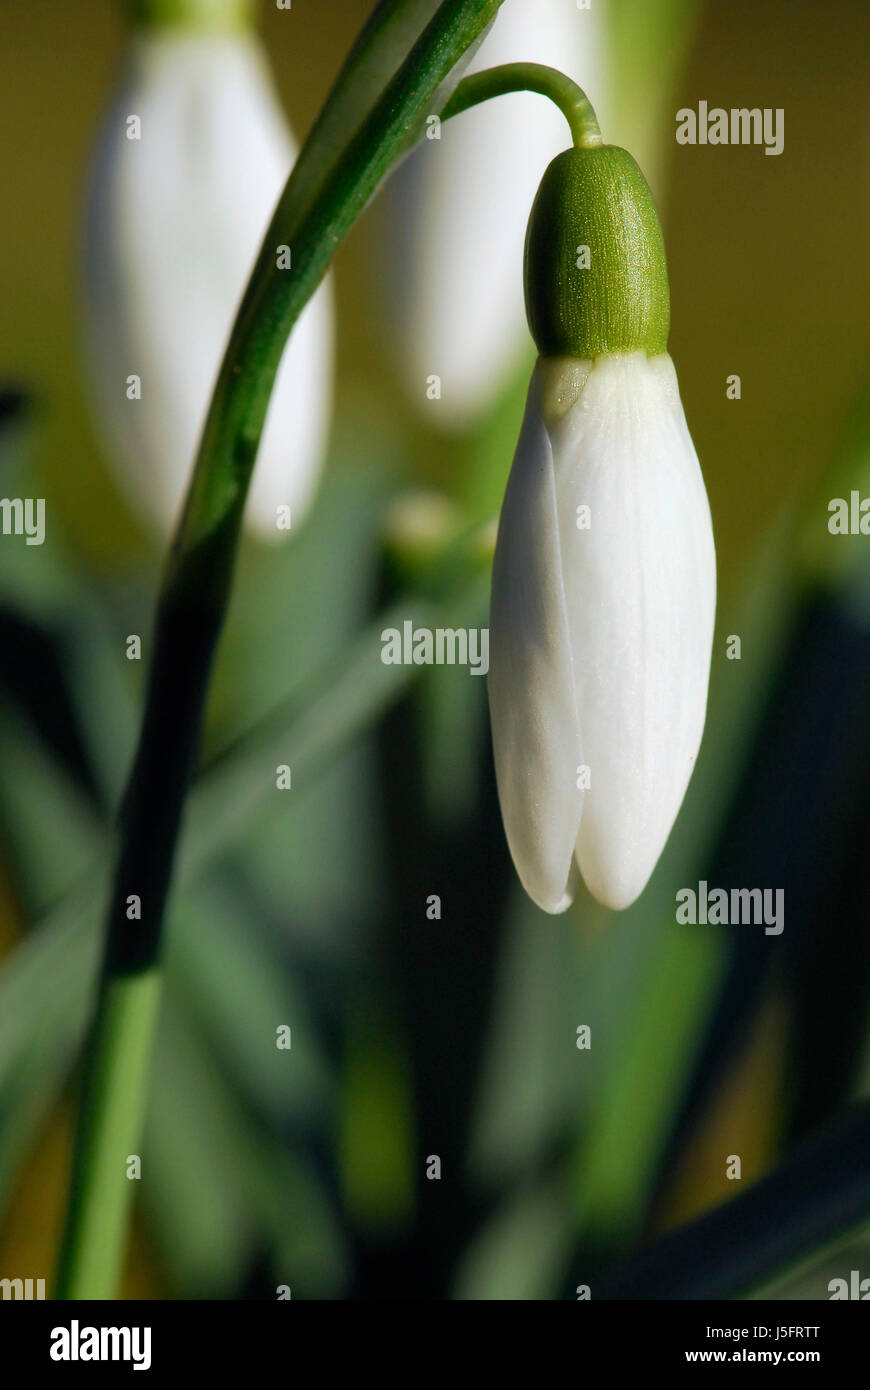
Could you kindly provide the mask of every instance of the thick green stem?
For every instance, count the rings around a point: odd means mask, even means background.
[[[569,125],[574,145],[578,148],[593,148],[602,144],[602,137],[595,111],[583,90],[563,73],[549,66],[533,63],[514,63],[483,70],[464,79],[458,86],[442,112],[443,121],[493,97],[524,91],[534,92],[550,99],[561,109]]]
[[[159,969],[155,966],[139,975],[109,977],[101,993],[99,1010],[87,1046],[80,1107],[89,1120],[81,1125],[71,1180],[68,1224],[57,1277],[57,1298],[110,1300],[116,1296],[124,1254],[125,1240],[136,1172],[127,1173],[141,1131],[152,1040],[160,993]]]
[[[155,647],[138,750],[121,817],[121,848],[109,910],[108,931],[94,1026],[86,1055],[68,1214],[59,1267],[58,1298],[116,1297],[130,1194],[125,1158],[137,1150],[159,984],[158,964],[164,916],[184,800],[196,755],[212,660],[228,604],[242,514],[274,380],[288,336],[346,234],[430,112],[442,83],[497,12],[502,0],[445,0],[361,125],[306,198],[291,176],[268,230],[237,316],[210,406],[188,496],[163,579],[156,618]],[[278,268],[282,246],[292,248],[292,270]],[[382,9],[388,19],[397,7],[386,3]]]

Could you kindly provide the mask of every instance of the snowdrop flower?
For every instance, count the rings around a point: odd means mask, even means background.
[[[571,903],[580,875],[599,902],[624,909],[640,895],[665,845],[691,775],[704,724],[715,606],[715,556],[708,501],[667,347],[669,300],[663,242],[651,195],[631,155],[613,146],[567,150],[549,165],[532,211],[525,250],[528,320],[540,352],[500,520],[493,575],[489,690],[498,790],[510,850],[523,886],[545,911],[560,912]]]
[[[508,374],[521,360],[527,339],[520,273],[526,222],[542,169],[563,146],[563,118],[552,104],[536,94],[520,93],[475,108],[440,127],[438,140],[428,138],[391,179],[388,236],[393,317],[397,324],[398,366],[414,399],[424,400],[428,378],[438,375],[441,392],[435,421],[451,429],[465,429],[494,401]],[[598,5],[582,11],[570,0],[506,0],[469,67],[469,73],[512,61],[553,64],[583,84],[595,103],[603,88],[602,25]]]
[[[189,479],[201,429],[234,314],[271,215],[297,154],[256,38],[247,32],[158,27],[139,32],[134,39],[127,78],[101,133],[88,215],[86,320],[94,388],[101,417],[127,493],[163,530],[172,526]],[[294,529],[314,491],[324,450],[330,410],[332,358],[332,290],[325,283],[305,309],[282,358],[258,456],[247,511],[247,524],[266,539],[286,532],[288,505]]]

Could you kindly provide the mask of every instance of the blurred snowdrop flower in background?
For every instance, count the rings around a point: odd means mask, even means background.
[[[162,531],[172,527],[185,492],[210,396],[238,304],[270,218],[297,154],[257,39],[247,32],[205,32],[159,27],[133,37],[126,78],[100,133],[86,226],[86,326],[96,406],[121,484],[133,505],[147,512]],[[286,534],[286,513],[277,510],[289,506],[294,529],[310,503],[322,463],[331,412],[333,329],[332,287],[327,280],[303,312],[282,358],[256,465],[246,513],[247,527],[267,540]]]
[[[494,402],[509,373],[519,365],[528,337],[523,305],[521,268],[528,211],[546,165],[567,142],[565,119],[549,100],[533,93],[519,93],[484,104],[442,125],[439,139],[427,138],[391,179],[387,209],[390,299],[398,364],[412,399],[425,401],[427,379],[436,374],[442,383],[436,423],[453,430],[467,429]],[[557,67],[582,85],[596,106],[606,105],[603,25],[594,6],[579,10],[572,0],[506,0],[468,69],[469,73],[510,62],[537,62]]]

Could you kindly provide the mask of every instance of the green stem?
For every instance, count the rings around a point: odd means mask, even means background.
[[[115,1297],[122,1262],[130,1191],[125,1158],[137,1150],[159,986],[159,957],[164,916],[185,795],[195,761],[212,661],[228,604],[243,509],[275,377],[288,336],[343,239],[431,109],[441,84],[497,12],[502,0],[444,0],[363,123],[307,199],[300,196],[292,173],[267,232],[233,327],[208,414],[187,500],[165,571],[156,613],[155,646],[139,745],[121,815],[121,848],[111,897],[105,951],[94,1024],[86,1054],[67,1219],[60,1258],[56,1297],[71,1299]],[[278,247],[292,248],[292,270],[278,269]]]
[[[591,148],[602,144],[602,136],[594,108],[583,90],[563,73],[549,66],[533,63],[513,63],[484,70],[465,78],[458,86],[442,112],[443,121],[491,98],[521,91],[531,91],[549,98],[561,109],[569,125],[574,145],[578,148]]]
[[[109,977],[101,993],[99,1010],[87,1044],[80,1107],[88,1122],[81,1124],[71,1183],[68,1221],[57,1278],[57,1298],[111,1299],[115,1297],[122,1261],[135,1177],[127,1177],[128,1164],[135,1151],[142,1126],[152,1039],[160,995],[160,975],[156,966],[140,975]]]

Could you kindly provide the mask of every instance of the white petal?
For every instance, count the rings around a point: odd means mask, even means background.
[[[583,792],[577,787],[577,768],[582,762],[575,690],[561,565],[553,458],[549,437],[541,419],[538,378],[533,376],[523,425],[502,508],[493,571],[490,629],[489,695],[495,762],[502,816],[512,856],[525,890],[545,911],[560,912],[569,905],[574,893],[573,853],[583,802]]]
[[[142,37],[135,46],[129,77],[104,125],[91,196],[88,225],[88,326],[96,392],[127,491],[165,528],[172,524],[187,484],[205,412],[239,298],[275,204],[296,154],[257,44],[244,38],[164,34]],[[266,536],[277,537],[275,506],[289,503],[295,525],[310,496],[320,465],[328,422],[331,366],[331,289],[325,285],[306,308],[282,361],[257,463],[247,519]],[[126,400],[125,380],[132,373],[142,378],[142,401]],[[127,114],[141,117],[141,140],[126,139]]]
[[[549,161],[570,143],[564,118],[551,102],[535,94],[517,94],[493,100],[444,124],[439,141],[426,140],[391,180],[388,235],[400,369],[416,399],[425,400],[426,378],[435,373],[441,377],[442,397],[432,415],[437,424],[463,429],[490,404],[528,345],[522,282],[523,250],[527,220],[541,178]],[[533,61],[554,65],[582,83],[595,103],[600,100],[602,85],[601,26],[594,10],[578,10],[571,0],[507,0],[469,69],[473,71],[507,62]]]
[[[577,859],[587,887],[605,906],[624,908],[641,893],[665,845],[689,781],[703,731],[715,609],[715,555],[708,502],[694,447],[687,429],[673,366],[667,354],[651,359],[640,353],[597,360],[579,397],[552,431],[568,618],[585,759],[592,771],[577,842]],[[591,528],[577,530],[576,507],[591,507]]]

